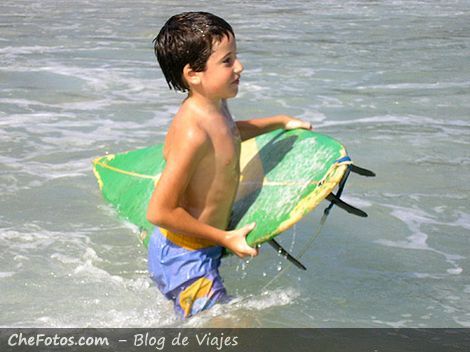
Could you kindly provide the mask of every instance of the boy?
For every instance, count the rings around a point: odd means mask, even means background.
[[[149,221],[157,226],[149,243],[149,272],[163,294],[174,302],[176,312],[186,318],[228,298],[218,270],[224,246],[240,257],[258,255],[258,249],[252,248],[246,243],[245,237],[255,227],[254,223],[237,230],[227,231],[231,211],[238,187],[240,173],[239,162],[241,141],[275,129],[311,128],[309,123],[283,115],[244,121],[233,121],[225,101],[237,95],[239,82],[243,67],[238,59],[234,32],[229,24],[217,16],[202,12],[188,12],[171,17],[163,27],[154,41],[157,58],[170,88],[189,93],[170,125],[166,138],[163,153],[167,163],[149,203],[147,217]]]

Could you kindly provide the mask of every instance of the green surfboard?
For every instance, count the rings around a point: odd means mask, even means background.
[[[230,228],[238,228],[256,221],[256,227],[247,237],[247,242],[252,246],[266,242],[289,228],[311,211],[337,187],[348,169],[347,154],[344,146],[332,138],[319,133],[300,129],[288,131],[277,130],[243,142],[241,152],[240,167],[241,173],[239,189],[233,208]],[[105,200],[113,206],[121,217],[142,229],[142,241],[146,245],[154,227],[146,219],[146,212],[148,203],[155,186],[165,166],[165,161],[162,154],[163,144],[158,144],[146,148],[97,158],[93,162],[94,172]]]

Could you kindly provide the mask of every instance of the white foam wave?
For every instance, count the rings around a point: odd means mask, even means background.
[[[48,104],[40,101],[31,99],[13,98],[0,98],[0,104],[7,104],[22,108],[28,108],[32,107],[37,108],[39,107],[44,108],[50,108],[54,106],[52,104]]]
[[[400,328],[404,328],[410,326],[407,324],[413,323],[413,321],[411,320],[406,319],[397,321],[385,321],[374,319],[376,320],[372,320],[372,322],[385,326],[386,326],[397,329]]]
[[[450,120],[438,119],[424,116],[412,115],[401,116],[393,115],[379,115],[375,116],[346,120],[330,120],[326,121],[317,127],[326,127],[333,126],[365,124],[372,125],[380,124],[391,125],[397,125],[395,124],[406,125],[421,126],[426,125],[448,127],[454,127],[458,128],[463,127],[470,127],[470,122],[463,120]]]
[[[41,54],[53,52],[56,52],[63,49],[63,46],[44,46],[36,45],[34,46],[6,46],[0,49],[0,54],[7,56],[27,55],[32,54]]]
[[[465,321],[461,319],[457,318],[454,318],[454,321],[458,324],[465,328],[470,328],[470,318],[469,320],[465,320]]]
[[[432,155],[426,155],[428,156],[421,157],[416,159],[415,162],[419,164],[429,164],[442,165],[463,166],[470,165],[470,158],[468,157],[456,157],[452,159],[451,159],[444,157],[440,157]]]
[[[355,89],[362,90],[367,90],[371,89],[376,90],[423,90],[438,89],[461,88],[470,88],[470,81],[464,81],[462,82],[443,82],[421,83],[409,83],[389,84],[381,85],[359,86]]]
[[[465,213],[462,211],[458,211],[456,212],[457,218],[454,222],[448,223],[448,225],[460,227],[470,230],[470,214],[466,213]]]
[[[63,178],[70,178],[81,177],[89,175],[91,166],[89,157],[84,159],[72,160],[61,163],[51,163],[32,161],[24,161],[20,159],[14,161],[17,165],[17,176],[10,175],[8,178],[2,177],[5,181],[8,181],[8,187],[14,187],[16,192],[20,190],[35,188],[40,187],[47,181]],[[24,180],[25,174],[34,178],[30,180]],[[5,164],[7,165],[11,165],[11,159]],[[11,193],[11,189],[6,188],[7,193]]]
[[[63,232],[47,230],[40,226],[34,223],[28,223],[21,226],[15,226],[15,228],[5,228],[0,231],[0,240],[2,244],[8,247],[10,251],[16,255],[26,256],[34,250],[42,250],[48,248],[55,248],[62,245],[76,246],[79,248],[87,247],[90,243],[90,239],[87,235],[87,231],[81,232],[76,231],[70,232],[65,237]]]
[[[372,206],[373,204],[372,202],[368,201],[363,198],[360,198],[354,197],[350,195],[344,195],[340,197],[347,203],[355,206],[361,208],[367,208]]]
[[[80,259],[76,257],[74,257],[60,253],[55,253],[51,255],[50,258],[58,261],[63,264],[76,264],[80,263]]]
[[[459,222],[452,223],[442,222],[423,210],[414,208],[403,207],[392,205],[385,206],[392,209],[391,215],[406,224],[412,234],[405,239],[396,241],[381,239],[374,241],[375,243],[391,247],[415,250],[424,250],[436,253],[444,257],[447,263],[451,265],[452,267],[446,270],[448,274],[454,275],[458,275],[462,273],[464,269],[457,263],[461,260],[466,258],[465,257],[457,254],[450,254],[440,250],[431,247],[428,243],[429,235],[421,228],[426,225],[433,225],[460,226]]]
[[[11,277],[15,275],[15,272],[0,272],[0,279]]]
[[[124,303],[122,301],[104,298],[95,298],[86,302],[87,307],[92,307],[93,311],[83,310],[69,314],[67,309],[63,306],[60,312],[50,311],[48,315],[41,316],[25,321],[20,321],[14,324],[9,324],[9,327],[16,326],[59,328],[86,328],[86,327],[99,328],[165,327],[177,324],[178,320],[173,312],[172,304],[161,295],[155,296],[154,295],[140,292],[142,299],[137,297],[134,299],[130,298]]]
[[[272,308],[292,304],[301,294],[292,288],[279,289],[269,290],[264,292],[257,296],[252,295],[236,297],[230,302],[226,304],[220,304],[216,305],[209,310],[199,314],[186,322],[182,323],[184,327],[203,327],[214,323],[219,317],[223,319],[220,319],[217,324],[226,324],[231,325],[235,323],[239,320],[244,320],[252,322],[257,320],[253,318],[257,313],[252,311],[263,311]]]
[[[246,308],[252,310],[264,310],[270,308],[280,306],[284,306],[293,303],[300,295],[300,293],[292,288],[278,288],[280,289],[269,290],[264,292],[259,296],[253,296],[248,299],[249,300],[237,302],[234,305],[238,308]]]

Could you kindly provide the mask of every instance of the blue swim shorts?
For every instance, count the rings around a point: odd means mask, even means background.
[[[224,302],[229,300],[218,270],[224,248],[204,240],[172,233],[162,228],[156,227],[150,239],[148,247],[148,267],[150,276],[167,299],[173,300],[175,311],[181,317],[186,318],[211,307],[217,302]]]

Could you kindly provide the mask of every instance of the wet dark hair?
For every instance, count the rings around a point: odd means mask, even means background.
[[[162,28],[157,36],[154,40],[154,50],[159,63],[170,89],[180,90],[186,92],[189,88],[183,77],[183,69],[188,63],[193,71],[200,72],[205,70],[207,61],[212,52],[212,46],[215,41],[221,41],[224,36],[228,37],[232,36],[235,37],[232,27],[223,19],[207,12],[186,12],[171,17]]]

